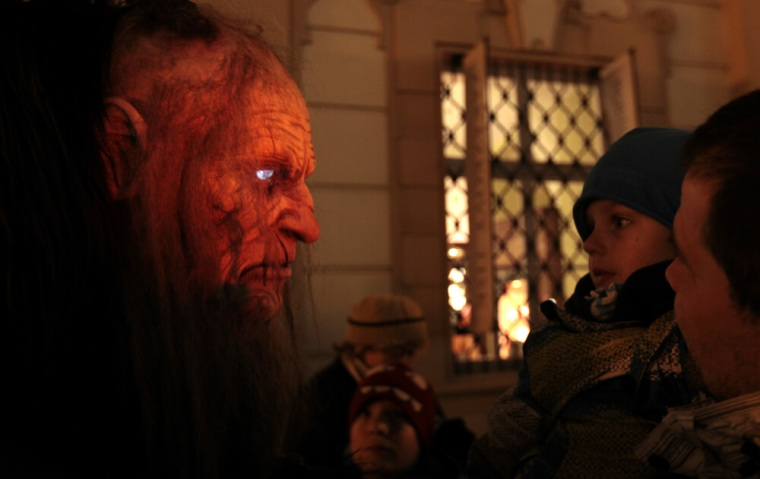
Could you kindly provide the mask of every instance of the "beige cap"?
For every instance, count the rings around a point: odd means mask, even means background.
[[[355,345],[369,346],[378,349],[390,346],[402,345],[413,341],[421,350],[427,346],[427,328],[422,309],[417,302],[406,296],[390,294],[373,294],[364,298],[352,306],[347,323],[347,341]]]

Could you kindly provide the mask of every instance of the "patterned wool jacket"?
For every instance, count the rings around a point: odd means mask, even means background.
[[[672,312],[674,294],[663,274],[669,261],[637,270],[621,287],[611,289],[611,297],[604,299],[606,305],[613,305],[603,319],[594,316],[592,302],[600,303],[599,293],[594,293],[589,275],[580,280],[573,295],[562,309],[549,300],[540,306],[546,318],[546,325],[533,330],[524,344],[524,361],[517,386],[503,394],[488,415],[488,432],[471,448],[468,468],[471,479],[496,477],[537,478],[555,477],[579,478],[635,478],[662,477],[654,468],[634,455],[633,450],[666,414],[666,408],[696,402],[704,397],[683,369],[691,364]]]

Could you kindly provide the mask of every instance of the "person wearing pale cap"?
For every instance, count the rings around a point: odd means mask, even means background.
[[[373,294],[365,297],[352,306],[347,321],[346,346],[352,350],[355,356],[359,357],[365,364],[348,366],[362,368],[366,366],[372,367],[394,361],[399,361],[410,364],[415,355],[425,350],[428,344],[427,328],[422,309],[418,303],[407,296],[388,294]],[[360,378],[361,372],[353,375]]]
[[[358,383],[371,368],[386,364],[399,362],[411,367],[414,360],[428,345],[427,327],[422,308],[413,298],[398,294],[369,294],[358,301],[350,308],[346,323],[346,336],[343,342],[335,346],[337,355],[331,363],[316,373],[310,382],[310,391],[313,395],[312,414],[313,423],[308,427],[299,450],[309,464],[323,465],[335,468],[343,467],[344,450],[348,443],[347,424],[347,410]]]

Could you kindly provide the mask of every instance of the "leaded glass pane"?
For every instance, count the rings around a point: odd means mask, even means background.
[[[467,264],[466,247],[469,234],[467,188],[464,170],[466,124],[464,120],[465,78],[458,70],[457,56],[453,56],[441,77],[441,95],[443,147],[448,173],[445,179],[446,217],[449,270],[449,298],[452,332],[452,351],[459,370],[469,370],[474,363],[509,361],[521,357],[521,345],[531,325],[537,321],[539,303],[551,297],[561,304],[572,293],[579,278],[587,272],[587,258],[573,223],[572,207],[580,194],[585,177],[604,149],[602,111],[596,69],[504,60],[495,60],[489,68],[486,91],[489,116],[488,135],[491,158],[491,228],[494,275],[493,284],[496,301],[493,332],[478,337],[468,330]]]
[[[487,80],[487,97],[489,101],[490,118],[489,127],[489,146],[492,156],[503,161],[519,161],[521,157],[521,151],[519,131],[519,109],[517,83],[506,71],[502,71],[500,75],[491,75]]]
[[[468,204],[467,187],[466,178],[462,176],[454,178],[451,176],[444,177],[444,184],[446,211],[446,227],[447,243],[454,245],[466,244],[469,239],[469,227]]]
[[[598,86],[591,84],[576,71],[557,71],[552,68],[532,69],[534,79],[527,81],[528,97],[532,99],[528,104],[528,118],[530,131],[536,136],[531,148],[532,161],[541,163],[593,165],[604,149],[603,131],[601,127],[601,106]]]
[[[444,71],[441,76],[441,106],[443,129],[443,140],[444,158],[464,159],[466,151],[466,128],[464,115],[465,107],[464,74],[456,72],[450,72]]]

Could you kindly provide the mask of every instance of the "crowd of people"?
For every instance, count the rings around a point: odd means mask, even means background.
[[[760,199],[760,89],[724,104],[693,132],[664,128],[635,128],[611,145],[589,174],[572,215],[589,260],[589,271],[562,307],[550,301],[540,306],[546,323],[529,334],[518,385],[503,394],[487,415],[488,432],[477,439],[461,419],[447,417],[430,383],[413,368],[428,342],[424,311],[412,297],[369,293],[348,311],[346,342],[337,346],[334,361],[309,379],[300,365],[288,284],[298,243],[315,243],[320,233],[306,180],[316,168],[307,107],[297,85],[261,35],[188,0],[31,0],[0,3],[0,311],[3,384],[1,477],[26,478],[223,478],[230,477],[399,479],[653,477],[733,478],[760,477],[760,254]]]
[[[388,366],[411,371],[418,357],[425,352],[429,341],[424,313],[420,305],[408,296],[396,294],[369,294],[351,306],[346,322],[346,339],[335,347],[337,357],[312,377],[308,386],[310,394],[308,419],[297,451],[308,463],[333,468],[343,468],[350,459],[349,441],[354,414],[348,416],[347,411],[355,411],[354,402],[364,386],[364,379],[373,372]],[[465,473],[468,450],[475,437],[461,419],[447,417],[431,388],[424,388],[424,392],[419,403],[425,406],[425,422],[433,429],[423,442],[433,455],[426,455],[428,464],[435,458],[448,465],[445,471],[460,475]],[[398,386],[406,394],[413,394],[416,389]],[[420,376],[415,375],[420,384],[426,381]],[[389,379],[389,375],[385,374],[378,377]]]

